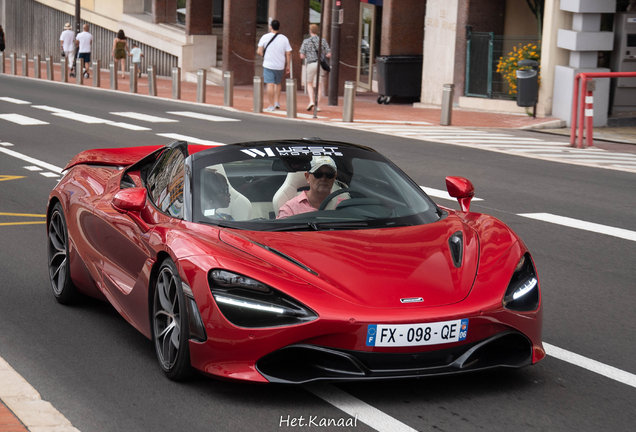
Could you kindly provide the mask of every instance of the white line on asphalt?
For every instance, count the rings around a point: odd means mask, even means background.
[[[7,142],[2,142],[1,144],[0,142],[0,146],[8,147],[13,146],[14,146],[14,144]]]
[[[460,143],[469,143],[473,144],[488,143],[501,143],[503,144],[515,142],[524,143],[539,143],[543,141],[531,138],[501,138],[497,137],[489,139],[481,139],[483,138],[472,140],[467,140],[462,137],[461,139],[449,139],[449,141]]]
[[[43,168],[57,173],[61,173],[63,169],[59,167],[53,165],[36,159],[22,154],[15,151],[4,148],[0,148],[0,153],[4,153],[8,155],[12,156]]]
[[[547,213],[528,213],[524,214],[517,214],[519,216],[556,224],[564,226],[603,234],[625,239],[627,240],[636,241],[636,232],[628,230],[590,222],[583,221],[567,217],[560,216]]]
[[[544,342],[543,344],[547,354],[561,360],[588,370],[622,383],[636,388],[636,375],[630,373],[619,369],[571,352]]]
[[[109,126],[114,126],[129,130],[138,131],[147,131],[152,129],[150,128],[145,127],[121,122],[115,122],[109,121],[105,124],[111,125]]]
[[[216,122],[223,122],[242,121],[239,119],[229,118],[200,113],[187,111],[172,111],[166,113],[168,114],[177,115],[192,118],[206,120]]]
[[[416,430],[370,405],[331,385],[325,384],[310,384],[304,386],[305,389],[351,416],[368,425],[374,429],[381,432],[417,432]]]
[[[0,118],[20,125],[43,125],[50,123],[46,122],[32,118],[18,114],[13,113],[11,114],[0,114]]]
[[[76,113],[69,111],[64,111],[62,112],[53,112],[52,115],[80,122],[90,124],[103,124],[109,122],[108,120],[82,114]]]
[[[159,133],[156,135],[177,140],[187,141],[188,143],[205,145],[214,146],[220,146],[226,144],[220,142],[210,141],[184,135],[172,133]]]
[[[313,114],[311,114],[297,113],[297,117],[302,118],[310,119],[313,118]],[[277,114],[282,116],[286,116],[287,114],[288,113],[284,110],[277,110],[269,113],[273,114]],[[319,118],[325,118],[327,117],[321,116],[316,117]]]
[[[377,123],[384,124],[382,123],[391,124],[399,124],[408,125],[412,124],[417,125],[432,125],[432,123],[420,121],[396,120],[362,120],[356,119],[355,122],[358,123]],[[329,121],[336,122],[342,122],[342,119],[338,118],[333,118]],[[359,125],[362,126],[369,126],[367,125]]]
[[[59,174],[48,172],[43,172],[39,174],[41,175],[49,178],[55,177],[59,177]]]
[[[30,171],[41,171],[42,169],[42,168],[35,166],[25,166],[24,168]]]
[[[41,399],[41,395],[3,359],[0,357],[0,399],[20,420],[30,431],[54,431],[79,432],[65,417],[48,402]]]
[[[32,105],[32,108],[34,108],[54,113],[71,113],[72,111],[67,110],[48,106],[44,105]]]
[[[479,139],[484,138],[484,135],[472,134],[456,134],[452,135],[432,134],[425,134],[418,132],[409,132],[407,133],[395,132],[401,136],[407,136],[422,137],[431,139],[435,138],[440,139],[453,139],[457,138],[458,139]],[[510,136],[508,135],[501,134],[497,136]]]
[[[4,100],[3,101],[12,103],[17,104],[31,104],[31,102],[21,100],[9,97],[0,97],[0,100]]]
[[[172,122],[179,122],[179,120],[173,119],[164,118],[150,115],[133,112],[110,112],[110,114],[129,118],[144,121],[153,123]]]
[[[456,198],[451,197],[448,193],[447,191],[440,190],[422,186],[420,186],[425,193],[430,196],[433,197],[456,201]],[[471,201],[483,201],[483,199],[474,197]]]

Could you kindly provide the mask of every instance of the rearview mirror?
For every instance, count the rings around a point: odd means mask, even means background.
[[[144,209],[146,205],[147,193],[145,188],[127,188],[119,191],[114,197],[112,201],[112,206],[117,210],[122,212],[133,211],[140,211]]]
[[[473,184],[467,178],[452,176],[448,176],[446,180],[447,191],[451,197],[457,198],[463,212],[469,212],[471,199],[472,199],[475,193]]]

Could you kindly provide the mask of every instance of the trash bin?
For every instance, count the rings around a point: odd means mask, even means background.
[[[521,107],[531,107],[536,105],[538,97],[538,62],[534,60],[522,60],[518,62],[518,67],[532,67],[532,69],[516,70],[517,88],[517,105]]]
[[[423,55],[395,55],[393,56],[381,56],[376,58],[377,71],[378,75],[378,90],[379,96],[377,102],[380,103],[389,104],[392,97],[416,98],[419,99],[421,94],[422,69],[423,59]]]

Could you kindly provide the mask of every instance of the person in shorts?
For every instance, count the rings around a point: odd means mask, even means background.
[[[91,60],[91,54],[92,42],[93,38],[89,31],[89,25],[84,23],[83,28],[83,32],[79,33],[76,38],[75,42],[79,49],[78,53],[78,58],[83,59],[83,63],[84,71],[77,71],[77,73],[84,73],[84,78],[89,78],[88,70]]]
[[[331,51],[325,39],[318,36],[319,32],[319,27],[315,24],[310,24],[310,37],[304,40],[299,51],[301,59],[306,59],[306,68],[307,74],[306,81],[307,91],[309,98],[309,105],[306,107],[309,112],[314,106],[314,101],[317,72],[320,70],[321,81],[315,104],[319,105],[324,86],[324,78],[327,73],[320,65],[318,58],[318,44],[322,42],[321,55],[327,58],[331,58]],[[316,109],[320,112],[320,107]]]
[[[287,37],[279,33],[280,23],[276,20],[272,20],[269,27],[270,32],[262,36],[258,44],[258,48],[257,53],[263,57],[263,67],[264,83],[266,83],[269,105],[264,111],[272,112],[276,109],[280,109],[280,104],[281,82],[284,74],[290,73],[291,55],[292,48]]]
[[[133,44],[133,48],[128,55],[132,57],[132,62],[138,74],[138,77],[141,77],[141,58],[145,56],[144,55],[141,50],[138,46],[137,44]]]

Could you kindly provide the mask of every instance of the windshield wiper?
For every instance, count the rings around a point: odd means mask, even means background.
[[[317,231],[337,229],[347,229],[364,228],[369,226],[367,222],[363,221],[356,221],[354,222],[322,222],[324,223],[311,222],[270,229],[264,230],[273,232],[282,231]]]
[[[308,223],[298,224],[269,229],[265,229],[264,231],[276,232],[281,231],[318,231],[319,229],[313,221]]]

